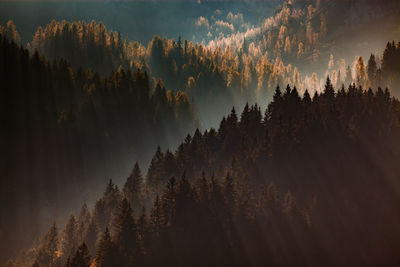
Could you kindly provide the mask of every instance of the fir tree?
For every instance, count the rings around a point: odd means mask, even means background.
[[[91,257],[89,253],[88,249],[85,243],[82,243],[78,248],[75,254],[67,260],[67,262],[66,267],[90,267],[91,265]]]
[[[127,179],[123,189],[124,194],[128,201],[132,207],[138,207],[139,203],[140,196],[143,183],[143,179],[141,171],[139,167],[138,162],[136,162],[134,167],[131,173]]]

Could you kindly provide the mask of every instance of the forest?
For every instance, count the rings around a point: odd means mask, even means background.
[[[121,70],[113,73],[108,77],[102,77],[97,73],[81,68],[74,72],[65,60],[49,62],[37,53],[30,56],[29,52],[1,37],[0,44],[1,57],[0,78],[3,84],[1,103],[1,118],[3,130],[1,134],[1,147],[8,152],[7,158],[3,158],[2,175],[10,178],[1,180],[1,209],[5,210],[11,205],[18,205],[18,210],[10,211],[2,223],[5,227],[13,221],[17,229],[23,229],[36,222],[38,218],[46,217],[46,212],[59,213],[61,204],[67,193],[71,199],[71,204],[64,204],[66,208],[74,205],[74,199],[90,194],[89,188],[96,188],[94,181],[98,182],[115,172],[120,173],[118,168],[128,163],[127,158],[140,155],[143,159],[156,141],[161,145],[173,145],[173,138],[183,137],[197,125],[193,105],[184,92],[173,93],[165,88],[161,81],[154,85],[154,90],[150,89],[149,79],[146,73],[139,70],[133,72]],[[22,213],[24,217],[30,214],[32,221],[27,221],[19,217]],[[46,192],[45,196],[33,192]],[[38,209],[45,206],[48,210]],[[120,162],[114,167],[114,161]],[[22,237],[28,233],[21,232]]]
[[[311,0],[232,3],[228,1],[154,2],[39,3],[35,0],[31,3],[0,1],[0,119],[1,123],[0,206],[0,250],[0,266],[322,266],[399,266],[400,232],[400,113],[400,45],[399,35],[400,2],[389,0],[384,4],[376,0],[350,1]],[[39,17],[21,16],[35,9]],[[163,14],[174,16],[171,20],[163,20]]]
[[[264,114],[257,105],[245,107],[239,117],[233,108],[230,115],[222,119],[218,129],[201,132],[197,130],[193,136],[188,135],[175,152],[157,150],[145,177],[137,163],[121,189],[110,180],[102,196],[91,211],[84,203],[79,214],[70,216],[64,228],[59,230],[55,224],[35,247],[34,266],[89,266],[94,262],[96,266],[236,266],[291,265],[333,266],[362,263],[374,265],[398,263],[400,213],[394,203],[398,203],[400,146],[398,142],[400,135],[400,102],[392,97],[388,91],[379,88],[376,92],[352,85],[335,92],[328,77],[323,93],[300,97],[296,88],[276,89],[273,100]],[[25,258],[34,256],[28,253]]]

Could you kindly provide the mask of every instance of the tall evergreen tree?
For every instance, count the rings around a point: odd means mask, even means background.
[[[61,244],[64,257],[67,258],[71,256],[75,251],[77,247],[77,222],[75,218],[75,216],[71,215],[68,220],[65,227]]]
[[[95,255],[97,241],[98,241],[99,230],[95,220],[93,217],[90,222],[86,229],[86,230],[83,236],[84,243],[87,244],[88,250],[89,250],[89,254],[94,255]]]
[[[125,197],[119,206],[118,211],[116,215],[114,220],[115,230],[115,243],[119,248],[121,252],[122,261],[124,266],[130,266],[140,252],[140,245],[137,238],[137,228],[136,223],[134,219],[132,210],[127,199]]]
[[[143,183],[143,179],[141,171],[139,167],[138,162],[136,162],[134,167],[131,173],[127,179],[123,189],[124,194],[131,206],[135,208],[138,208],[140,203],[139,202],[142,187]]]
[[[116,252],[116,247],[112,240],[111,241],[111,236],[109,231],[107,227],[98,244],[96,258],[95,257],[96,266],[105,267],[110,267],[115,266],[116,263],[118,263],[118,258],[117,260],[118,255]]]
[[[82,243],[78,248],[75,254],[67,260],[67,262],[66,267],[90,267],[91,265],[91,257],[89,253],[88,249],[85,243]]]
[[[58,239],[58,233],[57,228],[55,223],[54,223],[42,241],[41,241],[38,252],[36,256],[35,263],[39,266],[57,266],[58,263],[57,258],[59,240]]]
[[[368,61],[367,70],[368,78],[370,82],[371,86],[375,87],[376,85],[376,80],[377,64],[375,59],[375,55],[373,54],[372,53]]]

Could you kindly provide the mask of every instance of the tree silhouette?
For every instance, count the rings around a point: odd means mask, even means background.
[[[87,267],[91,266],[91,257],[89,253],[88,249],[85,243],[82,243],[78,248],[76,252],[73,256],[73,257],[68,259],[67,262],[66,266],[69,267],[69,266],[80,267]]]

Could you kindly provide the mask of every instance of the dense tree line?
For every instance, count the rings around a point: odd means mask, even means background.
[[[332,68],[326,72],[331,75],[333,85],[339,85],[343,81],[346,83],[355,83],[357,86],[361,86],[365,88],[387,87],[391,88],[392,94],[398,98],[400,91],[399,85],[400,53],[400,43],[396,43],[393,41],[387,43],[386,47],[381,55],[370,54],[368,61],[364,61],[363,57],[357,57],[353,64],[353,68],[349,66],[345,69],[341,67],[337,69]],[[333,66],[334,62],[333,56],[331,55],[330,65]]]
[[[102,198],[98,200],[90,213],[84,204],[78,220],[71,216],[60,235],[53,226],[37,247],[36,253],[31,253],[29,259],[38,266],[54,266],[79,261],[80,266],[88,266],[93,262],[98,266],[188,266],[219,266],[298,265],[399,264],[398,252],[400,242],[398,201],[400,148],[398,142],[400,135],[400,102],[391,96],[387,89],[367,90],[353,85],[335,91],[328,77],[323,93],[311,96],[307,91],[301,98],[295,88],[288,87],[283,92],[277,87],[273,100],[263,115],[258,106],[246,106],[239,118],[234,109],[229,116],[223,118],[217,130],[196,131],[193,137],[189,135],[174,153],[157,149],[145,178],[138,165],[135,165],[122,190],[110,181]]]
[[[205,126],[215,125],[218,121],[209,118],[214,114],[222,114],[233,104],[243,107],[246,102],[257,102],[266,107],[266,99],[272,99],[275,84],[283,85],[288,84],[295,85],[302,94],[307,87],[310,93],[323,90],[322,86],[323,82],[320,78],[323,59],[319,59],[321,46],[327,46],[336,35],[334,33],[328,34],[328,24],[334,27],[332,20],[325,17],[352,4],[336,4],[329,2],[323,4],[313,3],[308,5],[285,2],[272,17],[266,19],[260,29],[253,34],[227,37],[218,41],[213,41],[208,45],[190,42],[179,37],[177,41],[156,36],[146,46],[137,42],[124,39],[119,33],[108,31],[104,25],[93,21],[88,24],[82,21],[77,22],[53,21],[43,29],[39,27],[32,41],[28,46],[31,52],[37,50],[51,59],[65,58],[75,67],[82,66],[107,74],[111,71],[122,68],[134,71],[138,68],[149,73],[149,77],[162,78],[168,87],[174,91],[185,90],[190,98],[194,98],[200,111],[200,118]],[[331,54],[327,72],[332,78],[333,85],[338,87],[343,83],[349,84],[353,82],[364,87],[390,86],[397,96],[396,75],[390,74],[381,76],[382,72],[367,71],[367,63],[360,57],[354,63],[343,60],[335,60]],[[393,43],[385,49],[392,52],[382,57],[382,62],[376,58],[377,67],[386,66],[389,61],[397,56],[391,57],[397,46]],[[304,70],[310,68],[320,73],[305,74]],[[302,69],[297,68],[301,63]]]
[[[229,47],[234,54],[239,53],[247,54],[256,62],[263,56],[267,55],[271,61],[279,59],[289,65],[300,67],[304,74],[315,72],[324,79],[327,75],[320,71],[325,69],[325,62],[331,53],[344,55],[341,50],[342,45],[353,35],[364,31],[370,24],[383,25],[379,23],[392,16],[396,16],[396,11],[399,6],[397,1],[388,0],[383,7],[379,1],[372,0],[367,2],[349,1],[340,2],[334,1],[305,0],[307,1],[282,1],[270,17],[263,18],[257,27],[247,28],[247,31],[217,36],[210,41],[210,45],[223,50]],[[311,89],[308,83],[305,88]],[[228,14],[226,20],[230,19]],[[342,80],[344,74],[342,69]],[[352,50],[348,48],[344,50]]]
[[[104,24],[93,21],[89,23],[82,21],[69,22],[52,20],[44,29],[39,26],[33,37],[32,42],[28,44],[28,48],[33,52],[37,49],[50,60],[64,58],[75,68],[81,67],[99,72],[100,74],[107,75],[112,71],[120,68],[136,70],[138,65],[127,57],[125,56],[130,50],[135,49],[134,53],[131,51],[130,55],[137,54],[140,56],[140,49],[139,44],[122,39],[121,34],[113,31],[108,32]]]
[[[393,41],[387,43],[386,47],[383,53],[381,62],[377,61],[374,54],[371,54],[370,58],[369,58],[366,70],[369,82],[373,86],[380,85],[384,86],[388,86],[394,89],[397,96],[400,92],[400,86],[399,88],[400,80],[400,42],[396,43]]]
[[[87,24],[83,21],[74,22],[58,21],[54,20],[44,28],[39,27],[28,47],[32,53],[37,50],[50,59],[57,59],[64,58],[75,68],[82,66],[104,74],[120,68],[129,69],[133,71],[138,68],[149,73],[149,77],[162,78],[168,88],[175,90],[185,90],[190,97],[195,99],[200,111],[200,115],[206,125],[214,125],[208,121],[213,114],[223,114],[233,103],[243,107],[247,101],[252,102],[258,101],[265,102],[266,97],[271,97],[274,85],[288,83],[302,86],[302,81],[298,70],[290,65],[284,65],[281,58],[271,57],[268,53],[254,54],[247,49],[236,50],[230,47],[212,47],[197,43],[195,44],[179,37],[177,41],[156,36],[150,41],[147,47],[137,42],[125,39],[118,33],[107,30],[104,24],[93,21]]]
[[[104,181],[116,173],[125,173],[127,163],[139,158],[144,161],[151,156],[148,147],[172,145],[197,126],[194,107],[186,94],[180,91],[176,93],[166,90],[161,81],[151,89],[148,74],[139,70],[134,72],[122,70],[116,71],[105,77],[82,68],[74,72],[65,60],[48,61],[37,52],[32,55],[27,50],[0,36],[0,55],[1,105],[0,120],[2,124],[1,141],[2,151],[8,151],[3,157],[0,170],[2,178],[0,189],[0,208],[3,213],[7,211],[8,216],[2,218],[0,225],[2,239],[9,239],[19,242],[37,230],[38,219],[48,219],[47,211],[58,213],[64,210],[65,197],[72,199],[80,199],[91,192],[96,193],[96,181]],[[7,229],[15,229],[11,232],[21,232],[21,239],[10,236]],[[33,231],[27,235],[26,231]]]
[[[302,79],[296,67],[283,63],[318,59],[321,37],[328,38],[325,15],[318,6],[299,7],[286,2],[262,28],[259,37],[239,39],[238,46],[223,45],[214,47],[155,36],[148,46],[122,39],[119,33],[108,31],[102,23],[53,21],[43,29],[39,28],[25,50],[1,38],[0,79],[4,81],[1,118],[4,128],[1,145],[9,154],[2,163],[2,176],[0,207],[10,215],[1,220],[0,234],[7,232],[10,222],[17,221],[16,229],[35,229],[36,220],[23,220],[27,215],[32,218],[43,217],[64,205],[66,190],[69,198],[76,202],[96,176],[101,178],[100,185],[109,174],[119,173],[131,158],[146,157],[149,147],[173,145],[184,134],[197,126],[192,98],[202,112],[206,127],[235,102],[246,107],[239,117],[235,110],[221,121],[219,129],[190,134],[175,152],[158,148],[145,176],[137,163],[121,191],[111,182],[91,213],[84,207],[79,218],[71,217],[62,233],[53,228],[34,254],[38,264],[75,265],[93,261],[94,255],[98,262],[111,262],[157,264],[151,260],[160,258],[173,265],[192,264],[191,259],[203,258],[191,246],[191,239],[199,238],[199,244],[216,264],[227,258],[238,264],[275,263],[289,264],[288,260],[318,263],[327,259],[341,261],[368,259],[380,263],[398,247],[399,234],[396,226],[399,216],[394,204],[398,201],[399,121],[399,104],[384,90],[365,90],[370,87],[389,86],[395,95],[399,80],[399,44],[388,43],[381,59],[372,55],[367,63],[360,57],[346,69],[344,61],[335,67],[328,67],[332,79],[322,89],[317,74]],[[138,234],[137,225],[149,230],[151,211],[161,209],[163,213],[175,214],[181,182],[191,204],[180,208],[191,231],[203,233],[200,237],[181,232],[181,219],[168,218],[161,235]],[[278,196],[276,216],[260,210],[265,192],[261,188],[270,188]],[[224,198],[233,198],[233,213],[225,214],[227,199],[223,205],[209,204],[211,188],[220,186]],[[12,22],[8,22],[0,31],[9,40],[20,42],[19,34]],[[263,101],[273,96],[273,101],[263,115],[259,106],[244,106],[246,102]],[[267,261],[240,246],[241,241],[272,256]],[[304,239],[307,258],[300,258],[299,248],[289,241]],[[249,234],[251,228],[269,220],[272,228],[257,230]],[[295,202],[295,224],[284,216]],[[296,85],[283,92],[274,89],[276,83]],[[224,190],[231,179],[234,197],[226,196]],[[283,239],[270,229],[282,224]],[[201,238],[218,236],[211,246]],[[154,247],[172,249],[161,256]],[[168,90],[153,77],[163,77]],[[4,234],[7,240],[20,242],[15,236]],[[280,250],[267,242],[282,242]],[[335,91],[342,83],[355,85]],[[104,233],[102,245],[97,242],[99,233]],[[172,181],[170,177],[182,177],[180,182]],[[201,182],[209,192],[201,193]],[[227,244],[228,250],[214,253]],[[182,254],[170,256],[184,247]],[[38,213],[38,206],[49,208]],[[245,259],[244,254],[252,254],[251,260]],[[235,236],[231,227],[238,228]],[[368,222],[357,228],[361,221]],[[259,232],[266,234],[257,239]]]
[[[0,25],[0,34],[9,40],[14,42],[18,44],[20,44],[21,40],[21,37],[13,21],[8,21],[4,26]]]
[[[233,101],[230,96],[222,73],[209,55],[204,47],[192,43],[185,40],[184,45],[180,40],[176,42],[155,36],[147,48],[137,42],[133,42],[123,38],[120,33],[106,30],[105,24],[93,22],[87,23],[83,21],[74,22],[58,21],[54,20],[44,28],[39,27],[34,36],[32,42],[27,45],[32,53],[37,50],[50,59],[66,59],[74,69],[82,66],[104,74],[121,69],[135,71],[139,69],[148,73],[151,82],[155,78],[161,77],[168,87],[175,93],[181,90],[188,91],[189,97],[197,99],[201,108],[210,103],[211,99],[220,99],[219,105],[213,106],[207,116],[215,114],[216,110],[221,114],[224,107],[229,107]]]

